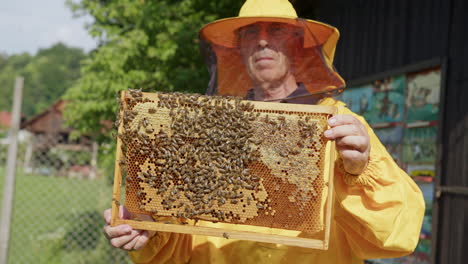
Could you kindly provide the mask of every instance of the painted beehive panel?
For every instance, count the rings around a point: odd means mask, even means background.
[[[122,223],[116,216],[122,174],[125,182],[125,205],[132,213],[152,215],[154,219],[177,219],[179,223],[187,223],[191,220],[215,222],[232,224],[233,228],[214,233],[202,228],[196,231],[197,226],[190,225],[171,229],[158,223],[144,222],[145,229],[212,235],[236,237],[236,233],[244,234],[233,226],[256,226],[274,230],[288,230],[300,232],[300,236],[317,239],[322,242],[318,248],[326,248],[331,210],[332,179],[334,147],[322,135],[327,126],[327,120],[336,110],[332,107],[326,107],[242,101],[238,98],[220,97],[211,97],[189,94],[151,94],[133,90],[122,93],[120,104],[118,144],[116,168],[116,180],[114,188],[113,224]],[[277,232],[265,231],[269,234],[250,235],[237,237],[245,239],[315,247],[308,244],[271,239]],[[136,227],[142,228],[140,224],[128,221]]]

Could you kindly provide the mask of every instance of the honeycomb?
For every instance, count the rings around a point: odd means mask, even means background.
[[[117,123],[119,127],[118,139],[121,147],[117,152],[117,162],[125,181],[125,205],[133,214],[148,214],[154,217],[177,218],[184,224],[187,220],[198,220],[299,231],[312,235],[324,230],[326,209],[325,201],[332,190],[328,187],[330,161],[326,160],[327,140],[322,136],[331,113],[326,111],[318,112],[307,110],[307,106],[295,107],[291,105],[243,101],[239,98],[174,93],[170,94],[143,93],[137,90],[123,91]]]

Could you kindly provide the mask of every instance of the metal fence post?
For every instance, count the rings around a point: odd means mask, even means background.
[[[9,137],[10,144],[8,149],[8,153],[5,178],[2,207],[2,211],[0,223],[0,264],[6,264],[8,259],[8,245],[10,233],[11,216],[12,212],[14,192],[17,153],[18,143],[18,135],[20,123],[22,94],[24,79],[23,77],[17,77],[15,81],[14,98],[12,112],[12,119]]]

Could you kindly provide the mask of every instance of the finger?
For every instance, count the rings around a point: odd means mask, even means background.
[[[133,219],[135,219],[139,221],[155,222],[153,221],[155,220],[151,217],[153,216],[141,214],[137,214],[133,216]]]
[[[122,219],[130,219],[131,217],[131,213],[126,209],[127,208],[121,205],[119,208],[119,218]]]
[[[356,150],[350,149],[343,149],[339,151],[343,161],[350,161],[351,163],[361,161],[363,156],[364,156],[362,152]]]
[[[130,234],[116,237],[115,237],[109,240],[112,246],[117,248],[121,248],[125,245],[130,242],[136,237],[140,234],[137,230],[133,230]]]
[[[344,149],[339,151],[342,159],[345,164],[358,164],[362,163],[363,160],[364,162],[364,156],[365,156],[362,152],[352,149]]]
[[[109,209],[111,208],[107,209],[103,212],[103,216],[106,223],[109,224],[110,224],[111,220],[111,209]]]
[[[129,251],[134,250],[135,248],[135,244],[137,243],[138,239],[139,236],[137,236],[134,238],[129,242],[122,247],[122,249]]]
[[[367,164],[367,155],[355,150],[342,150],[341,149],[340,154],[343,160],[343,164],[346,171],[351,174],[358,175],[362,173]]]
[[[364,152],[368,149],[369,145],[369,142],[366,137],[362,136],[346,136],[336,140],[336,145],[339,151],[340,150],[346,150],[344,149],[356,150],[360,152]]]
[[[345,167],[346,170],[351,173],[350,169],[353,170],[362,168],[363,165],[366,164],[366,155],[363,153],[356,150],[352,150],[346,149],[340,151],[340,155],[344,163]]]
[[[119,209],[119,218],[122,219],[130,219],[131,214],[124,206],[120,206]],[[107,224],[110,224],[112,215],[112,212],[110,208],[108,209],[106,209],[103,213],[104,220],[105,220]]]
[[[137,237],[136,240],[137,240],[134,246],[134,249],[137,250],[138,250],[144,247],[147,243],[149,239],[149,233],[148,231],[144,231],[141,236]]]
[[[328,124],[332,127],[344,125],[355,124],[360,123],[360,122],[355,116],[351,115],[334,115],[333,117],[328,120]]]
[[[126,225],[121,225],[113,227],[109,225],[105,225],[103,229],[104,232],[108,238],[113,238],[122,236],[130,234],[132,232],[132,228],[130,226]]]
[[[364,132],[355,125],[341,125],[329,129],[324,132],[324,136],[329,139],[334,139],[341,138],[347,136],[361,136],[365,135]]]

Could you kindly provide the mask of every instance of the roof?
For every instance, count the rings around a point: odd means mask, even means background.
[[[3,127],[10,127],[11,125],[12,114],[8,112],[4,111],[0,111],[0,128]]]
[[[25,129],[33,133],[52,133],[65,132],[69,132],[73,129],[64,126],[64,122],[62,113],[67,101],[59,100],[52,105],[47,109],[28,120],[24,122],[21,126],[22,129]]]

